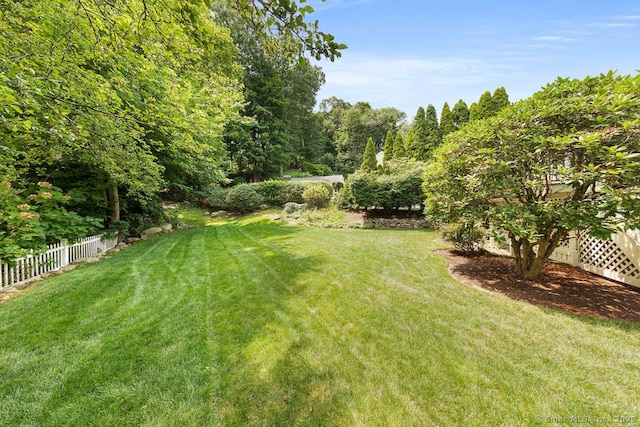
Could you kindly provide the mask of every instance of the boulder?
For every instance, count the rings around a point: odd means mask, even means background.
[[[428,225],[425,219],[403,218],[372,218],[366,220],[367,225],[373,228],[412,228],[416,229],[421,228],[426,228]]]
[[[220,211],[212,212],[210,215],[211,218],[224,218],[229,216],[229,212],[222,210],[218,210]]]
[[[158,227],[152,227],[142,231],[141,236],[140,236],[142,240],[147,240],[147,239],[155,237],[163,231],[162,228]]]
[[[302,212],[306,210],[307,209],[307,205],[303,203],[299,204],[294,202],[289,202],[284,205],[284,209],[283,212],[285,215],[290,214]]]
[[[163,224],[159,227],[161,228],[163,232],[169,232],[173,230],[173,228],[172,224],[168,223],[164,224]]]

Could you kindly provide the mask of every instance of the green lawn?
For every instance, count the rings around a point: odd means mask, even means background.
[[[634,417],[640,423],[640,325],[589,319],[535,307],[477,290],[458,283],[447,274],[445,261],[431,252],[439,246],[434,232],[415,230],[405,231],[303,228],[279,225],[259,216],[182,230],[132,247],[99,262],[38,283],[27,292],[0,305],[0,425],[176,425],[375,425],[449,425],[454,426],[535,425],[537,415],[544,422],[577,416],[604,419],[615,425],[616,417]]]

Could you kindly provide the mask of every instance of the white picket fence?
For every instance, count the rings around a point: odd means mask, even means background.
[[[69,244],[64,240],[56,244],[49,245],[48,249],[45,253],[38,255],[27,255],[26,257],[18,259],[10,264],[0,260],[0,290],[12,286],[24,284],[34,280],[46,273],[58,270],[76,261],[94,256],[99,253],[104,252],[116,246],[117,242],[117,237],[111,238],[107,238],[101,235],[97,235],[84,238],[73,244]]]
[[[623,233],[614,234],[608,241],[573,232],[569,234],[569,239],[563,242],[553,253],[549,258],[554,261],[572,265],[607,278],[635,286],[640,288],[640,230],[629,230]],[[491,238],[489,242],[489,250],[504,251],[513,254],[508,238],[504,247],[498,247],[497,243]]]

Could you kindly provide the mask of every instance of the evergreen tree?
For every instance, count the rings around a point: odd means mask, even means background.
[[[477,103],[473,102],[469,108],[469,121],[471,121],[479,119],[478,112],[478,107]]]
[[[373,138],[369,137],[366,145],[365,150],[363,157],[363,161],[360,168],[360,171],[365,172],[372,172],[377,169],[377,165],[376,152],[375,145],[373,141]]]
[[[393,159],[398,159],[406,157],[405,141],[401,134],[398,132],[394,141]],[[411,130],[408,135],[407,141],[414,136]]]
[[[426,122],[427,136],[424,147],[421,151],[420,156],[418,160],[428,161],[429,160],[434,149],[441,145],[442,141],[442,135],[438,121],[436,110],[433,105],[429,104],[426,111]]]
[[[490,117],[494,115],[493,108],[492,96],[489,91],[485,91],[481,96],[478,102],[476,114],[478,119],[484,119]]]
[[[420,155],[420,152],[427,142],[427,138],[428,132],[426,120],[426,114],[423,107],[419,107],[412,124],[411,129],[413,136],[410,141],[407,139],[406,150],[408,156],[418,159]]]
[[[466,103],[461,99],[455,104],[451,112],[453,123],[456,129],[458,129],[466,124],[469,120],[469,109]]]
[[[452,113],[448,104],[445,102],[442,109],[440,120],[440,131],[443,137],[452,132],[456,130],[453,120]]]
[[[508,95],[504,87],[498,87],[494,92],[492,98],[492,105],[493,115],[497,115],[499,111],[506,107],[510,104],[509,100]]]
[[[389,130],[387,133],[384,143],[384,147],[383,150],[384,154],[383,158],[383,162],[386,163],[393,158],[394,144],[394,140],[392,132]]]

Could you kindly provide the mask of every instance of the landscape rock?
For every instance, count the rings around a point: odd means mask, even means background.
[[[284,205],[284,209],[283,212],[285,215],[292,214],[298,212],[302,212],[306,210],[307,209],[307,205],[303,203],[302,203],[289,202]]]
[[[142,240],[147,240],[147,239],[155,237],[163,231],[162,228],[158,227],[152,227],[142,231],[141,236],[140,236]]]
[[[173,230],[173,228],[172,224],[168,223],[164,224],[163,224],[159,227],[161,228],[163,232],[169,232]]]
[[[407,218],[371,218],[366,220],[366,224],[372,228],[392,228],[415,229],[424,228],[428,226],[427,221],[423,219]]]
[[[129,243],[134,243],[139,241],[143,239],[135,237],[129,237],[128,240]]]
[[[218,210],[220,211],[211,212],[210,217],[213,218],[224,218],[229,216],[229,212],[222,210]]]

